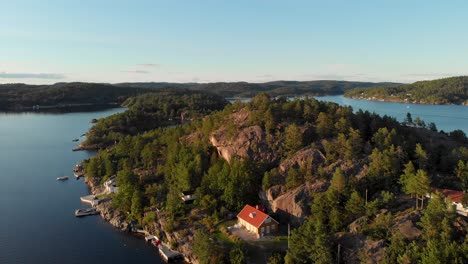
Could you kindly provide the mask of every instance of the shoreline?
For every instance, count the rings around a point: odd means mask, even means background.
[[[145,236],[141,236],[141,230],[150,234],[154,234],[161,240],[163,245],[173,251],[176,251],[180,253],[182,257],[183,263],[198,263],[191,249],[192,245],[187,246],[187,243],[182,243],[182,238],[185,236],[175,229],[172,233],[165,231],[167,223],[163,213],[158,212],[155,222],[148,226],[138,227],[133,226],[132,222],[128,221],[123,214],[123,213],[112,208],[112,199],[104,199],[104,201],[94,206],[99,212],[99,216],[114,227],[120,231],[132,233],[134,235],[145,239]],[[101,194],[104,190],[103,186],[93,180],[83,176],[84,182],[88,187],[91,195],[96,195]],[[158,250],[161,257],[161,259],[167,262],[174,262],[173,260],[167,260],[166,257],[161,254],[161,250],[156,247],[153,249]],[[169,247],[169,245],[175,244],[179,245],[175,247]],[[176,259],[175,263],[180,263]],[[185,238],[187,237],[186,233]]]
[[[374,98],[374,99],[362,97],[347,96],[344,94],[342,94],[344,98],[352,99],[356,100],[360,100],[376,102],[380,102],[399,103],[404,104],[421,105],[425,105],[444,106],[468,106],[468,103],[455,104],[453,103],[446,104],[440,103],[435,103],[413,102],[406,101],[397,99],[395,100],[384,99]]]

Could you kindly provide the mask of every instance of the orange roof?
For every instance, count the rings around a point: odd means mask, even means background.
[[[462,203],[463,194],[465,194],[461,191],[447,189],[443,189],[432,187],[433,191],[436,191],[440,193],[445,197],[450,198],[451,201],[457,203]]]
[[[258,228],[269,216],[261,211],[249,205],[246,205],[237,216],[239,218]]]

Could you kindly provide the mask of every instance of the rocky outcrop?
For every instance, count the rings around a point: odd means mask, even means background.
[[[307,147],[302,149],[297,152],[291,157],[282,162],[279,166],[279,171],[282,175],[286,175],[288,171],[292,168],[296,169],[303,168],[309,168],[312,172],[316,171],[318,167],[322,165],[326,162],[326,158],[324,154],[316,148],[311,147]]]
[[[354,221],[348,225],[349,232],[355,234],[359,233],[364,230],[364,229],[367,225],[369,220],[367,216],[362,216]]]
[[[416,224],[420,221],[421,216],[421,212],[419,211],[412,211],[409,213],[405,214],[395,217],[394,221],[394,225],[392,227],[393,230],[397,230],[404,237],[411,240],[418,238],[421,234],[421,230],[418,228]]]
[[[328,181],[319,181],[312,184],[308,183],[302,185],[294,189],[284,192],[283,186],[274,186],[265,191],[260,192],[260,197],[266,206],[271,212],[275,213],[281,222],[288,222],[296,226],[302,224],[307,216],[310,215],[310,207],[309,205],[312,200],[312,193],[324,192],[328,187]]]
[[[248,159],[261,164],[273,164],[279,157],[278,153],[274,152],[270,147],[266,139],[266,134],[259,125],[239,129],[234,132],[229,132],[226,127],[222,127],[211,134],[210,139],[211,144],[217,149],[219,155],[223,157],[227,162],[231,162],[234,157],[238,157],[242,159]],[[229,134],[234,133],[233,136]]]
[[[381,263],[383,260],[385,252],[385,240],[375,240],[367,239],[364,235],[360,234],[355,234],[342,232],[336,234],[336,242],[340,245],[341,253],[341,263],[353,264],[364,263]]]

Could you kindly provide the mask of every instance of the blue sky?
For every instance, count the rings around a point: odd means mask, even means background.
[[[242,0],[230,1],[178,0],[156,1],[82,0],[78,1],[38,0],[0,0],[0,82],[51,83],[66,81],[108,82],[143,81],[196,82],[230,81],[313,80],[324,79],[370,81],[391,81],[406,82],[468,74],[468,34],[466,34],[468,1],[358,1],[268,1]]]

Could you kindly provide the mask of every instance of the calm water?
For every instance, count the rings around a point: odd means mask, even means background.
[[[114,109],[98,112],[59,114],[0,114],[0,263],[163,263],[155,248],[145,243],[143,239],[118,231],[98,216],[90,216],[83,218],[75,218],[74,209],[88,206],[80,202],[79,197],[90,193],[87,187],[81,180],[77,181],[72,177],[65,182],[56,181],[56,177],[66,175],[72,176],[72,168],[77,161],[87,158],[93,154],[89,152],[72,152],[71,150],[75,144],[71,140],[78,137],[90,127],[89,120],[110,115],[123,109]]]
[[[414,121],[414,117],[419,117],[424,120],[426,124],[434,122],[439,130],[444,130],[446,133],[458,129],[463,130],[468,136],[468,106],[446,105],[426,105],[418,104],[396,103],[352,99],[342,96],[322,96],[315,99],[329,101],[344,105],[352,106],[354,110],[362,109],[382,115],[386,115],[394,117],[399,121],[403,121],[407,113],[411,113]]]

